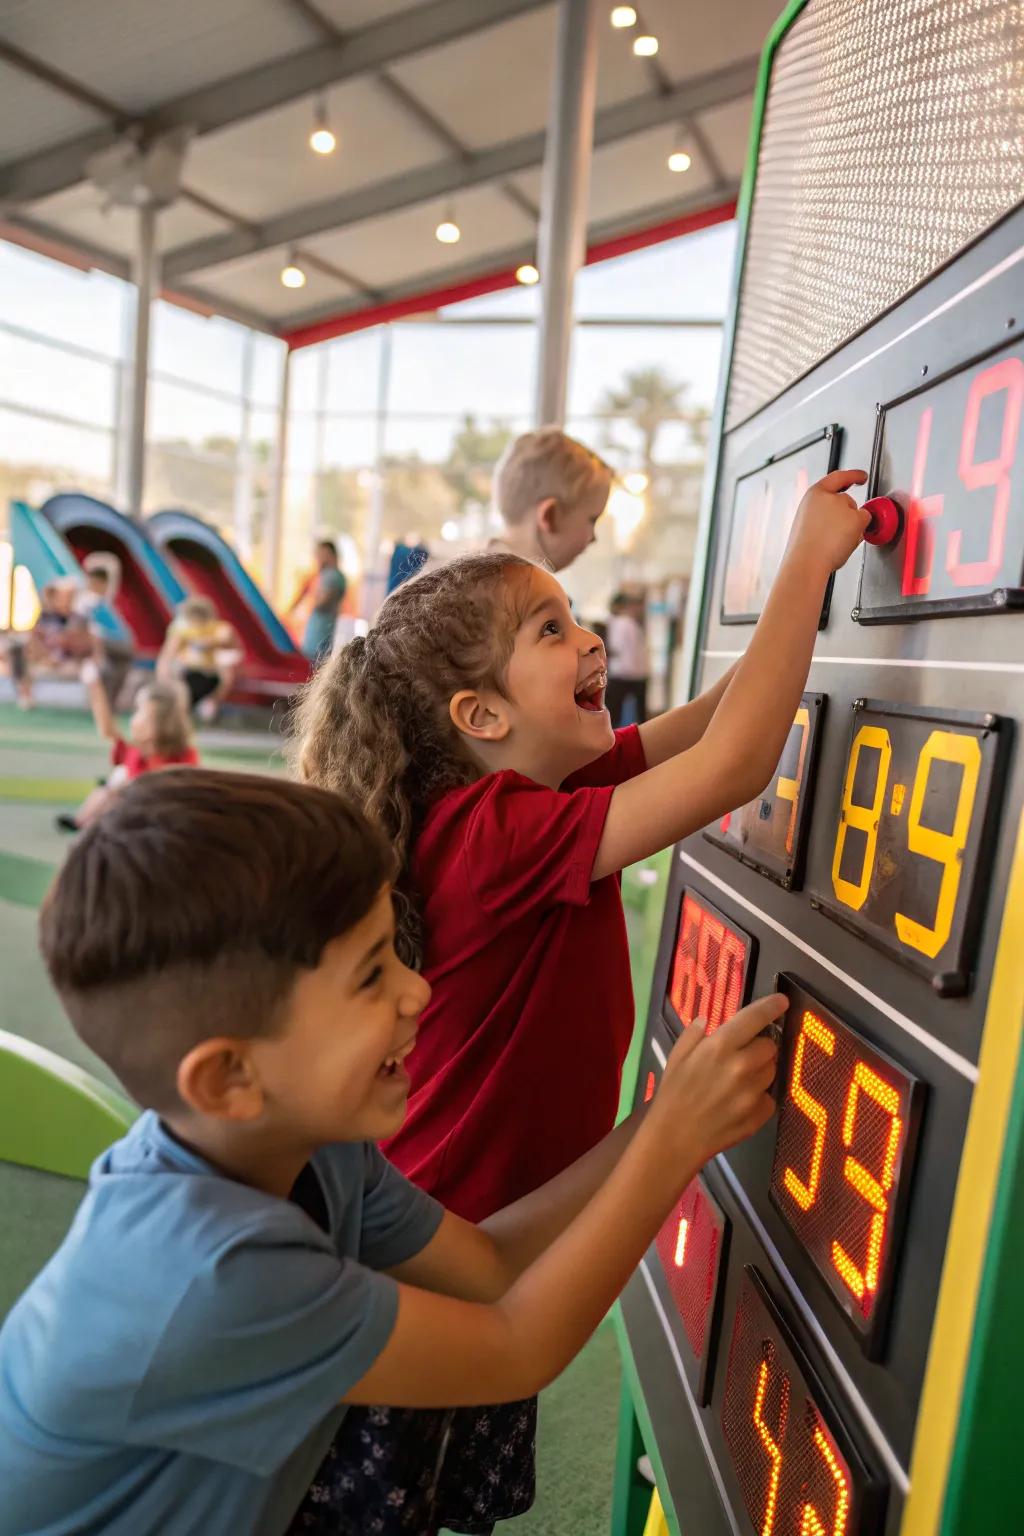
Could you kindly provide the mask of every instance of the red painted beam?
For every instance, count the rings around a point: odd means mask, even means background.
[[[434,311],[441,307],[517,286],[515,268],[505,268],[457,283],[430,289],[399,299],[345,312],[282,334],[291,349],[295,350],[411,315]],[[731,200],[589,246],[584,263],[590,265],[689,234],[735,218],[736,200]]]

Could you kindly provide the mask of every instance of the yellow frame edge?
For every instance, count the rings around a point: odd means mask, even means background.
[[[956,1191],[912,1455],[909,1493],[901,1526],[901,1536],[935,1536],[940,1529],[948,1477],[954,1449],[988,1237],[1017,1072],[1024,1013],[1024,813],[1017,834],[982,1037],[978,1081],[974,1091]]]

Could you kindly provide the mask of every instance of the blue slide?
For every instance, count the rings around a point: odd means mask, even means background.
[[[14,565],[23,567],[28,571],[39,595],[47,584],[54,581],[71,579],[84,584],[84,572],[77,558],[65,539],[42,513],[19,501],[12,500],[9,505],[9,519]],[[129,631],[118,615],[106,606],[99,606],[95,612],[96,623],[113,639],[127,642],[130,638]]]

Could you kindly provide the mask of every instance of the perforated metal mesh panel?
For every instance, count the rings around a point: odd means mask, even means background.
[[[726,416],[727,427],[739,423],[903,295],[1024,197],[1024,7],[1019,0],[809,0],[776,52],[766,109],[744,267]]]

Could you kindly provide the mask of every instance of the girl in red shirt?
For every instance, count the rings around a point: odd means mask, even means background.
[[[81,830],[100,815],[123,785],[144,773],[165,767],[198,764],[199,758],[191,739],[191,729],[185,697],[175,685],[152,682],[138,691],[126,741],[117,730],[108,695],[96,664],[88,661],[82,671],[98,733],[111,743],[111,770],[105,782],[92,791],[74,814],[63,814],[56,817],[57,827],[67,831]]]
[[[786,557],[746,656],[704,695],[653,720],[615,733],[604,705],[606,661],[601,640],[578,624],[555,577],[526,560],[502,552],[466,557],[407,583],[388,598],[369,634],[350,643],[316,677],[299,709],[299,775],[353,799],[389,835],[398,856],[397,916],[404,957],[419,963],[433,990],[409,1067],[412,1083],[406,1122],[384,1149],[401,1170],[463,1217],[477,1222],[542,1184],[595,1144],[612,1125],[633,1021],[628,949],[617,875],[623,867],[689,835],[761,792],[775,769],[806,681],[826,582],[858,545],[867,519],[845,491],[866,478],[861,471],[838,471],[810,489],[800,505]],[[533,1404],[456,1414],[441,1483],[440,1524],[479,1533],[528,1506],[532,1495]],[[487,1476],[489,1460],[500,1472],[500,1486]]]

